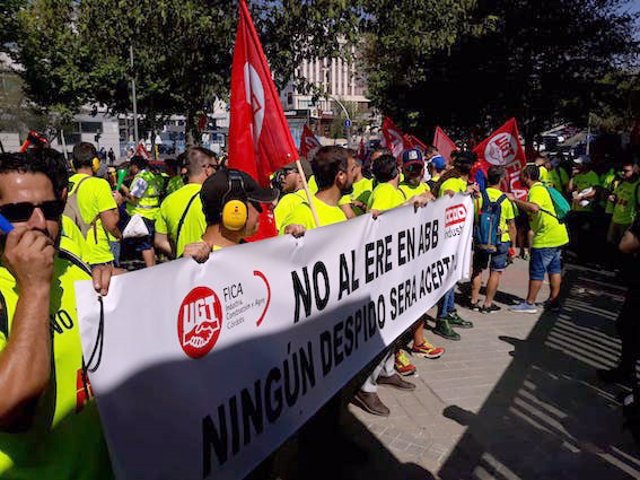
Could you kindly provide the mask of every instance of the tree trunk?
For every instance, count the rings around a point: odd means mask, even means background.
[[[195,111],[191,111],[186,114],[185,129],[185,138],[186,148],[196,146],[201,144],[201,134],[197,128],[196,117],[197,113]]]

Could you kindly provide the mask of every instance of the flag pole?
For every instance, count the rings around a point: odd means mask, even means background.
[[[298,172],[301,177],[303,185],[312,214],[315,224],[316,228],[320,227],[319,217],[316,210],[315,205],[312,199],[312,195],[307,182],[306,176],[302,167],[299,156],[296,160],[296,164]]]

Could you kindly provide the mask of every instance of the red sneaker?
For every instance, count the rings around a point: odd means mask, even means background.
[[[403,376],[407,376],[415,374],[417,369],[411,362],[408,356],[404,350],[398,350],[395,354],[395,368],[398,373]]]

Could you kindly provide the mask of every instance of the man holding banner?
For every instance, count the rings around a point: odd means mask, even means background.
[[[201,263],[208,259],[210,252],[219,250],[225,247],[237,245],[256,233],[259,227],[259,216],[262,211],[261,204],[276,201],[279,192],[274,189],[260,187],[247,173],[237,170],[223,168],[205,180],[200,193],[202,207],[207,226],[201,241],[192,243],[185,247],[184,256],[191,257]]]

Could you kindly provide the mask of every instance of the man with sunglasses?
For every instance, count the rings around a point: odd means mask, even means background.
[[[67,194],[67,172],[61,155],[49,149],[32,149],[26,153],[0,154],[0,213],[13,226],[0,237],[0,478],[66,478],[87,479],[108,478],[112,476],[110,463],[90,385],[83,371],[82,352],[75,297],[75,281],[93,279],[95,289],[102,295],[106,295],[113,270],[113,266],[97,266],[92,273],[77,258],[59,250],[61,217]]]
[[[294,210],[296,206],[304,201],[306,194],[303,188],[302,179],[295,164],[290,164],[275,172],[272,181],[272,186],[280,191],[280,196],[273,212],[277,230],[281,230],[284,219]]]
[[[199,241],[206,229],[206,222],[200,197],[201,188],[206,179],[217,171],[219,165],[217,157],[213,151],[200,147],[191,147],[179,157],[183,174],[187,175],[187,184],[171,194],[162,202],[158,216],[156,220],[154,244],[157,249],[171,258],[178,258],[182,256],[186,245]]]

